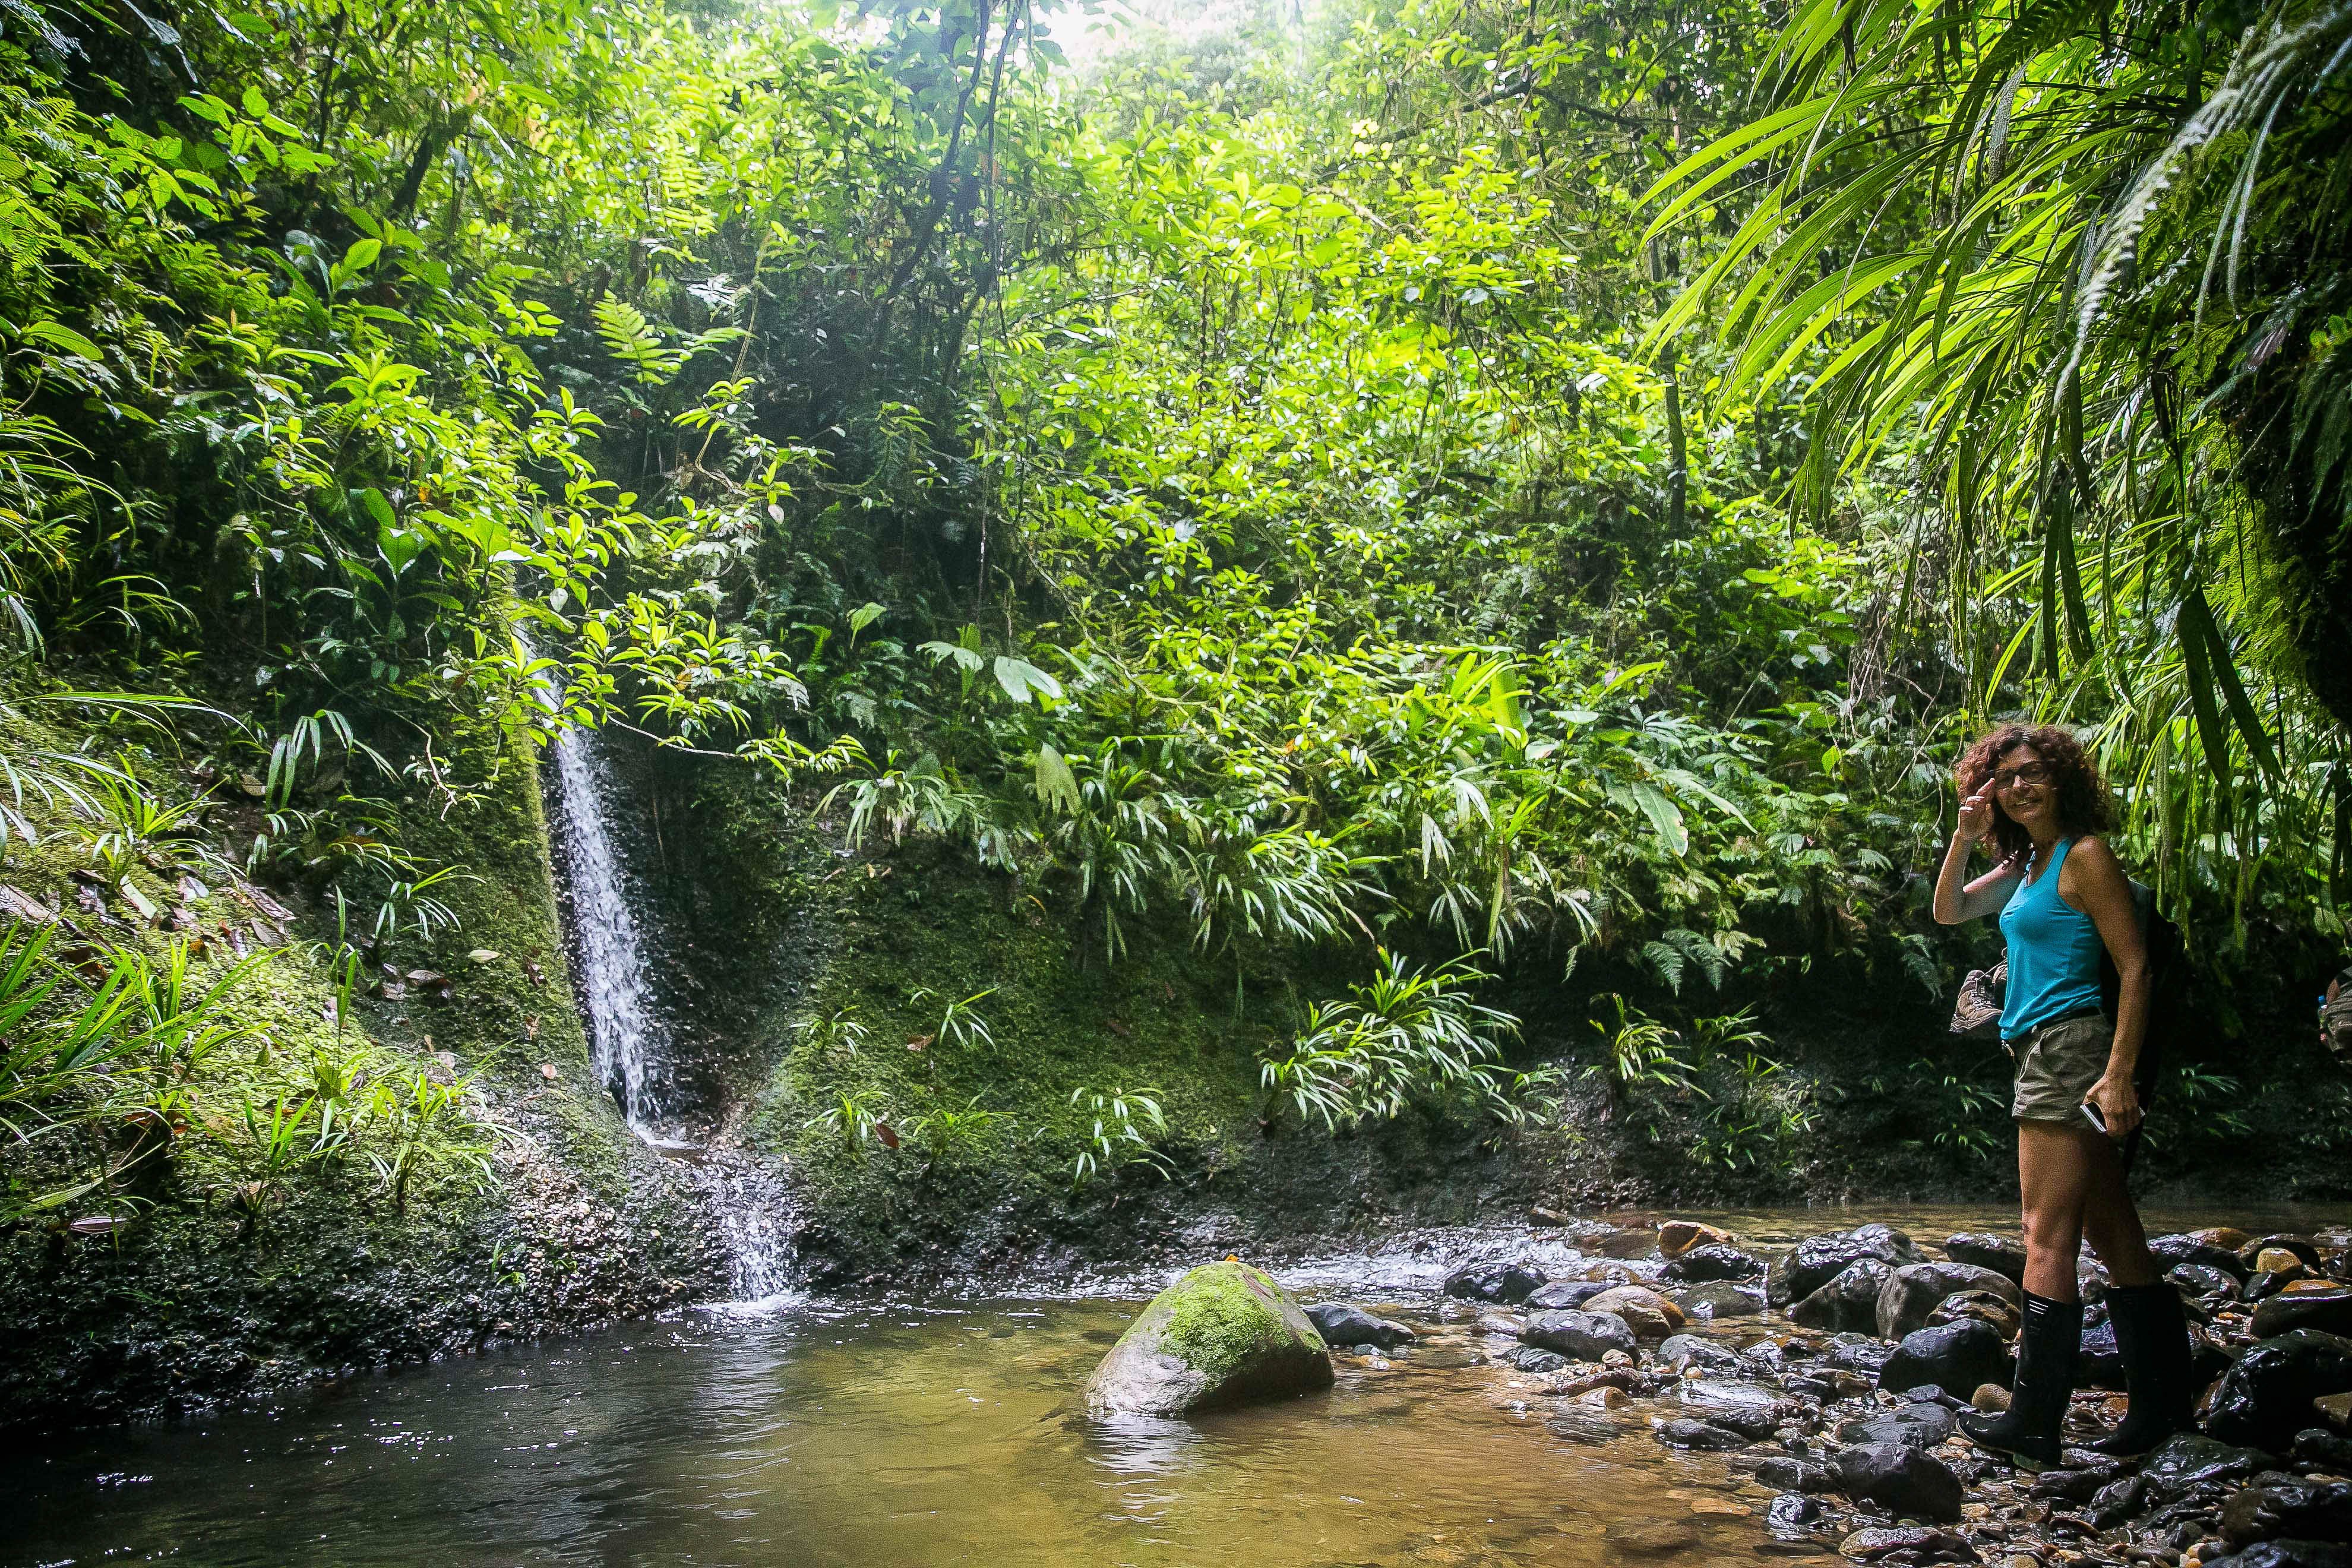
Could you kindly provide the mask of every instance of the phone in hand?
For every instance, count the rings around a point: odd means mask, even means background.
[[[2095,1129],[2103,1135],[2111,1135],[2105,1119],[2097,1106],[2088,1100],[2081,1103],[2080,1109],[2084,1117]]]

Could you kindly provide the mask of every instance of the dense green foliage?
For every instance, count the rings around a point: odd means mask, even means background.
[[[1038,0],[785,7],[495,0],[452,11],[322,0],[149,11],[0,0],[0,525],[14,689],[119,689],[210,705],[161,712],[210,770],[167,783],[158,741],[46,756],[12,713],[8,851],[57,834],[122,889],[92,790],[156,819],[250,795],[185,837],[343,916],[319,954],[342,986],[397,949],[447,942],[449,867],[402,842],[400,821],[474,808],[507,752],[448,739],[483,719],[519,737],[605,723],[771,776],[857,839],[942,838],[1005,874],[1104,965],[1173,931],[1232,974],[1238,1011],[1253,956],[1318,952],[1367,977],[1354,999],[1309,1000],[1263,1066],[1269,1101],[1330,1126],[1431,1100],[1528,1119],[1555,1079],[1505,1063],[1511,1022],[1470,999],[1484,969],[1603,984],[1591,1067],[1623,1093],[1695,1093],[1704,1060],[1729,1163],[1807,1125],[1748,1020],[1715,997],[1830,968],[1933,998],[1963,952],[1927,926],[1921,885],[1956,743],[1989,712],[2034,707],[2098,727],[2130,801],[2133,848],[2213,963],[2294,964],[2335,913],[2344,707],[2290,657],[2340,563],[2341,280],[2292,269],[2341,237],[2331,12],[2280,14],[2294,58],[2249,87],[2272,37],[2189,9],[2114,29],[2096,7],[1601,5],[1403,2],[1146,38],[1081,72],[1063,61]],[[1105,1087],[1075,1177],[1150,1148],[1150,1093]],[[2239,466],[2310,476],[2268,546],[2215,522],[2285,503],[2227,480]],[[944,1046],[994,1051],[982,993],[925,999]],[[847,1069],[822,1131],[854,1154],[887,1131]],[[989,1111],[967,1102],[908,1130],[943,1150],[986,1142]],[[2227,231],[2227,288],[2154,260]],[[2169,158],[2244,170],[2164,199]],[[2292,157],[2244,145],[2287,91]],[[859,1018],[818,1022],[853,1063]],[[1619,992],[1686,1022],[1693,1047]],[[1925,1089],[1971,1092],[1923,1059]]]

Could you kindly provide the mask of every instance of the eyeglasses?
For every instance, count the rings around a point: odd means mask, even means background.
[[[2037,762],[1998,772],[1992,776],[1991,786],[1997,791],[2006,792],[2020,785],[2040,785],[2048,782],[2052,775],[2050,767],[2045,763]]]

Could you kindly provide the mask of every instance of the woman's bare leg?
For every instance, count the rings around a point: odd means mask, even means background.
[[[2105,1267],[2112,1285],[2139,1287],[2155,1283],[2158,1277],[2139,1215],[2129,1194],[2124,1166],[2115,1144],[2101,1134],[2085,1132],[2087,1182],[2082,1221],[2084,1235]]]
[[[2072,1129],[2052,1122],[2018,1121],[2019,1167],[2027,1259],[2023,1288],[2038,1296],[2063,1302],[2079,1300],[2076,1269],[2084,1224],[2086,1197],[2090,1188],[2094,1152]]]

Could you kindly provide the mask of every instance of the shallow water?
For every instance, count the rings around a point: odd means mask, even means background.
[[[0,1564],[179,1560],[207,1564],[770,1564],[1233,1565],[1755,1563],[1775,1549],[1758,1527],[1766,1494],[1714,1458],[1662,1450],[1638,1402],[1613,1413],[1559,1406],[1484,1358],[1467,1320],[1441,1321],[1429,1272],[1461,1256],[1565,1247],[1510,1232],[1423,1232],[1375,1249],[1281,1271],[1310,1297],[1344,1293],[1415,1321],[1424,1339],[1382,1365],[1345,1356],[1329,1394],[1182,1423],[1140,1422],[1107,1429],[1070,1416],[1068,1400],[1157,1279],[1109,1298],[973,1300],[908,1306],[772,1305],[763,1312],[713,1311],[333,1386],[263,1409],[68,1438],[0,1456]],[[2000,1223],[1997,1210],[1885,1208],[1736,1216],[1740,1232],[1761,1241],[1887,1217],[1926,1239]],[[2162,1215],[2163,1222],[2310,1229],[2347,1215],[2296,1211]],[[1750,1318],[1711,1331],[1754,1338],[1764,1325]]]

